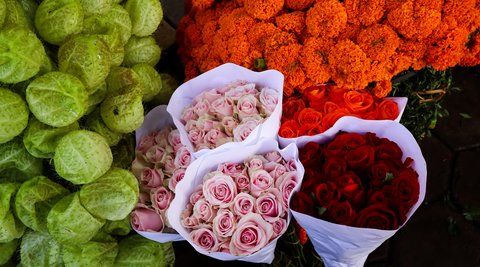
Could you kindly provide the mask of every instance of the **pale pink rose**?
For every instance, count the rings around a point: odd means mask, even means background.
[[[207,100],[203,100],[199,102],[194,106],[194,110],[196,114],[200,117],[209,112],[210,112],[210,104]]]
[[[193,193],[191,194],[190,199],[190,203],[193,205],[200,199],[203,197],[203,186],[202,184],[198,184]]]
[[[212,129],[217,128],[221,123],[214,117],[207,114],[202,115],[204,116],[199,117],[196,124],[197,128],[205,131],[206,132],[207,132]]]
[[[181,225],[186,228],[191,229],[198,229],[198,228],[200,225],[199,219],[192,215],[190,216],[185,218],[181,220]]]
[[[199,228],[201,229],[194,230],[190,232],[189,237],[195,245],[199,246],[202,249],[208,252],[217,252],[219,243],[217,238],[214,233],[210,230],[205,228]]]
[[[169,189],[175,193],[175,189],[178,183],[179,182],[183,179],[186,171],[186,169],[182,168],[175,168],[173,171],[172,175],[172,179],[171,177],[168,184]]]
[[[250,83],[250,84],[243,85],[229,90],[230,91],[225,92],[225,96],[230,98],[236,102],[237,101],[243,96],[248,95],[255,95],[259,92],[258,91],[255,87],[255,85],[254,83]]]
[[[204,138],[204,142],[207,143],[209,143],[215,145],[219,139],[226,138],[227,136],[219,130],[217,129],[211,129],[211,130],[207,132]]]
[[[193,210],[193,215],[198,218],[208,223],[211,223],[214,219],[217,214],[218,210],[213,207],[212,206],[209,202],[202,198],[197,201],[194,205]]]
[[[283,216],[286,210],[285,210],[280,202],[280,191],[275,188],[270,188],[269,190],[264,192],[256,199],[255,208],[256,212],[261,215],[268,222],[273,222],[277,220],[282,216]]]
[[[233,102],[230,98],[222,97],[218,99],[211,103],[211,113],[214,114],[220,120],[227,116],[232,116],[234,111]]]
[[[286,161],[284,165],[287,171],[287,172],[296,171],[297,169],[296,163],[294,158],[291,158],[287,161]]]
[[[234,128],[233,133],[233,137],[235,142],[240,142],[244,141],[257,126],[257,122],[256,124],[255,121],[251,120],[252,121],[243,122]]]
[[[138,231],[151,232],[160,232],[163,230],[164,226],[162,218],[158,213],[151,209],[143,208],[135,208],[131,213],[131,224],[133,229]]]
[[[196,145],[204,142],[205,131],[198,129],[195,128],[188,132],[188,135],[189,141]]]
[[[240,193],[235,197],[233,206],[232,208],[235,215],[244,216],[247,214],[251,212],[255,212],[255,203],[256,201],[254,197],[249,194],[245,193]]]
[[[227,116],[223,118],[221,123],[224,128],[225,134],[230,137],[233,137],[233,131],[235,128],[239,123],[234,117],[230,116]]]
[[[277,151],[275,150],[273,150],[265,154],[264,158],[270,162],[272,162],[281,163],[283,159],[282,155]]]
[[[166,149],[157,145],[153,146],[146,152],[146,157],[149,162],[153,164],[155,164],[159,162],[163,163],[165,162],[165,158],[168,154],[168,152],[166,152]]]
[[[261,155],[253,155],[248,157],[244,160],[244,164],[247,170],[249,175],[250,175],[255,171],[259,170],[264,169],[264,164],[268,163],[268,161]]]
[[[217,92],[223,95],[226,92],[230,90],[239,86],[246,85],[248,82],[244,80],[236,79],[228,83],[217,88],[216,89]]]
[[[299,172],[295,171],[291,171],[286,173],[277,179],[275,183],[275,187],[280,191],[281,196],[280,200],[283,206],[288,209],[289,205],[288,206],[290,196],[292,195],[293,190],[297,184],[301,183],[301,178],[302,178]]]
[[[144,168],[154,168],[154,165],[147,161],[145,157],[143,155],[141,151],[136,151],[135,154],[136,157],[134,161],[132,162],[131,171],[138,180],[141,180],[141,176]]]
[[[175,195],[165,187],[161,186],[151,191],[151,199],[152,205],[159,213],[163,214],[170,205],[171,201],[174,199]]]
[[[182,220],[189,217],[193,214],[193,205],[189,203],[188,202],[186,209],[185,209],[181,212],[180,216]]]
[[[259,214],[253,213],[249,213],[240,219],[237,225],[237,229],[234,233],[231,239],[230,246],[230,250],[231,254],[239,256],[246,256],[256,252],[267,245],[273,234],[273,229],[272,225],[265,221]]]
[[[229,238],[228,238],[224,240],[219,243],[218,248],[218,252],[221,252],[230,254],[230,249],[229,251],[230,243],[231,239]]]
[[[254,197],[258,197],[262,192],[267,190],[272,187],[273,187],[274,181],[270,174],[264,170],[260,170],[253,172],[251,176],[250,177],[250,192]]]
[[[183,145],[181,142],[181,137],[180,133],[178,129],[175,129],[171,131],[167,138],[169,145],[172,146],[174,151],[178,151],[179,148],[183,147]]]
[[[258,125],[264,122],[265,120],[266,119],[259,114],[254,114],[249,116],[248,116],[244,118],[241,121],[241,123],[245,123],[249,121],[253,121]]]
[[[206,100],[209,102],[207,103],[212,103],[219,98],[223,96],[220,93],[219,94],[215,88],[208,91],[206,91],[202,93],[202,101]]]
[[[139,194],[139,198],[137,203],[139,203],[145,205],[150,205],[151,203],[150,194],[146,192],[140,192]]]
[[[214,172],[207,173],[206,176],[205,174],[203,178],[203,182],[204,184],[207,180],[212,178],[218,175],[225,175],[221,172],[217,171],[213,171]]]
[[[244,171],[245,167],[243,164],[229,161],[229,162],[222,163],[218,164],[217,171],[221,171],[221,172],[226,174],[232,177],[236,177],[242,173]]]
[[[262,106],[261,110],[264,113],[268,116],[270,116],[271,115],[278,104],[279,98],[279,93],[276,91],[272,89],[266,87],[261,90],[259,98]]]
[[[216,216],[213,220],[213,231],[221,241],[233,235],[235,228],[236,224],[236,216],[228,209],[219,209]]]
[[[201,102],[202,98],[202,96],[203,92],[199,94],[193,98],[191,102],[194,107],[198,102]]]
[[[136,149],[136,151],[140,151],[144,154],[153,146],[155,145],[155,136],[145,135],[143,135]]]
[[[203,188],[205,199],[213,205],[218,206],[221,208],[226,208],[234,199],[237,194],[237,189],[235,183],[231,177],[227,175],[220,172],[215,172],[214,176],[204,181]]]
[[[150,189],[158,187],[162,185],[163,183],[164,175],[162,169],[151,169],[147,167],[145,167],[142,172],[140,180],[141,185],[145,188],[149,188]]]
[[[185,125],[185,130],[186,132],[190,132],[192,129],[197,128],[198,128],[196,124],[197,124],[197,120],[192,120],[188,121]]]
[[[176,167],[186,168],[190,165],[192,158],[191,154],[190,153],[186,147],[181,147],[177,152],[175,156],[175,161],[174,163]]]
[[[279,219],[271,223],[273,227],[273,234],[271,238],[271,240],[272,240],[283,234],[287,229],[288,225],[286,220],[282,218],[279,218]]]
[[[163,171],[165,175],[171,176],[173,173],[174,168],[175,170],[175,160],[171,155],[167,155],[165,159],[164,165],[163,167]]]
[[[212,144],[206,143],[200,143],[195,146],[194,152],[197,152],[204,149],[213,149],[216,147]]]
[[[226,138],[222,138],[218,139],[216,144],[215,147],[219,147],[224,144],[228,143],[233,142],[233,137],[224,137]]]
[[[249,192],[250,180],[248,176],[244,173],[242,173],[240,174],[234,178],[237,187],[237,191],[240,192]]]
[[[168,136],[172,130],[172,129],[171,125],[166,125],[163,129],[159,131],[155,138],[156,143],[158,144],[163,140],[167,140]]]
[[[193,106],[188,106],[184,108],[182,112],[181,118],[183,121],[183,123],[185,123],[191,120],[196,120],[198,119],[198,115],[195,113],[194,108]]]
[[[238,115],[239,120],[243,120],[243,118],[250,116],[254,114],[259,114],[257,107],[258,101],[256,97],[252,95],[245,95],[240,98],[236,106],[236,112]]]
[[[276,163],[273,169],[273,170],[268,171],[266,167],[266,169],[269,173],[274,179],[275,181],[280,177],[287,172],[287,171],[284,165]],[[267,162],[266,166],[268,164]]]

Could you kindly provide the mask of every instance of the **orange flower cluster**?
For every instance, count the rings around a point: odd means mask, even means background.
[[[444,70],[459,64],[463,66],[473,66],[480,63],[480,0],[474,0],[301,0],[187,0],[185,7],[187,15],[181,20],[177,29],[177,41],[187,81],[228,61],[253,70],[261,71],[275,68],[285,76],[284,93],[287,97],[297,92],[302,94],[306,88],[332,81],[342,88],[367,91],[379,98],[385,97],[391,90],[391,78],[401,72],[410,68],[417,70],[429,65],[438,70]]]
[[[384,100],[373,96],[368,92],[357,90],[350,90],[330,84],[318,85],[306,89],[302,97],[298,98],[293,96],[284,100],[283,105],[281,124],[279,131],[279,136],[285,138],[294,138],[302,136],[310,136],[322,133],[332,127],[339,118],[346,116],[352,116],[369,120],[395,120],[399,115],[398,105],[394,102],[388,99]],[[382,87],[382,85],[378,85],[377,87]]]

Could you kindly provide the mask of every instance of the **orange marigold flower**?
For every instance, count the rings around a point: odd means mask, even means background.
[[[293,34],[281,31],[278,31],[267,40],[265,50],[265,58],[266,64],[269,69],[275,69],[281,72],[286,73],[288,65],[294,63],[298,59],[301,48],[302,50],[302,45],[298,44],[295,37]]]
[[[289,9],[301,11],[299,10],[305,10],[312,6],[315,1],[316,0],[285,0],[285,7]]]
[[[242,34],[244,35],[237,35],[228,39],[227,44],[227,48],[230,55],[229,59],[227,61],[238,65],[242,65],[242,64],[246,59],[248,55],[250,48],[246,35]]]
[[[336,39],[338,41],[340,40],[349,39],[356,43],[357,42],[357,38],[359,34],[364,27],[361,25],[357,25],[349,23],[347,23],[345,30],[342,31]]]
[[[195,65],[194,62],[191,61],[184,64],[185,68],[185,82],[189,80],[194,78],[199,75],[199,74],[198,70]]]
[[[198,8],[199,10],[204,9],[210,8],[215,1],[216,0],[192,0],[192,6]]]
[[[339,87],[343,87],[349,89],[363,89],[368,85],[371,66],[370,60],[360,47],[349,40],[340,40],[332,49],[328,57],[328,62],[333,72],[332,75],[332,79],[336,82]]]
[[[326,1],[321,1],[317,2],[314,6],[307,11],[306,23],[307,31],[310,35],[315,37],[319,36],[329,38],[334,38],[338,36],[340,32],[344,30],[346,26],[347,22],[347,14],[345,8],[339,1],[335,0],[328,0]]]
[[[391,75],[392,61],[391,57],[387,59],[389,60],[383,61],[372,61],[371,64],[371,70],[369,78],[370,81],[378,80],[382,80],[391,78],[394,75]]]
[[[398,49],[398,51],[399,55],[403,55],[409,57],[410,62],[411,60],[411,65],[414,70],[419,70],[426,66],[427,65],[425,60],[424,57],[427,49],[427,45],[422,41],[415,40],[409,39],[405,39],[400,45]],[[408,67],[403,69],[408,69]]]
[[[229,13],[225,17],[222,15],[223,19],[219,19],[219,23],[220,31],[227,37],[232,37],[241,34],[245,34],[256,22],[247,12],[244,8],[236,8]]]
[[[295,91],[295,88],[288,83],[289,82],[284,82],[284,86],[283,91],[284,97],[288,97],[293,95]]]
[[[305,21],[306,13],[301,11],[295,11],[295,12],[284,14],[276,17],[275,20],[275,24],[276,24],[278,28],[282,29],[283,31],[292,32],[296,34],[301,34],[303,30],[305,27]]]
[[[348,18],[348,22],[355,24],[359,24],[367,26],[380,22],[384,18],[386,9],[385,8],[385,0],[346,0],[342,3],[345,7]]]
[[[193,61],[196,65],[200,65],[200,61],[201,62],[206,59],[208,55],[211,48],[207,45],[201,45],[203,46],[196,47],[192,49],[191,53],[191,57]]]
[[[443,12],[444,14],[448,14],[452,16],[456,19],[459,20],[463,17],[469,13],[474,9],[475,9],[476,4],[476,0],[444,0],[443,8]]]
[[[254,18],[261,20],[267,20],[271,18],[277,14],[283,8],[284,4],[284,0],[244,0],[244,6],[249,14]]]
[[[391,78],[401,72],[410,68],[410,66],[415,69],[422,65],[420,64],[425,64],[422,68],[426,66],[426,62],[423,58],[418,60],[414,62],[412,62],[412,58],[401,53],[395,53],[392,57],[392,59],[389,70],[389,76],[384,80],[391,80]]]
[[[192,0],[185,0],[184,7],[185,14],[189,14],[191,10],[192,6]]]
[[[460,65],[465,66],[474,66],[480,64],[480,32],[476,32],[478,33],[473,33],[469,42],[467,46],[466,52],[461,60]]]
[[[223,62],[226,62],[229,58],[229,53],[227,47],[228,47],[228,43],[225,37],[225,36],[222,35],[220,31],[217,31],[214,36],[213,38],[213,42],[212,51],[214,52],[213,55],[218,58]]]
[[[388,14],[388,22],[402,35],[407,38],[412,38],[421,40],[426,38],[440,23],[442,14],[441,11],[433,9],[428,6],[412,1],[408,1]]]
[[[259,51],[263,53],[265,49],[265,44],[267,39],[271,37],[274,33],[278,31],[278,29],[274,24],[270,23],[261,22],[256,24],[255,24],[247,31],[246,35],[249,42],[252,46],[253,49]]]
[[[203,45],[202,36],[200,31],[196,25],[197,24],[189,24],[185,29],[184,36],[183,36],[185,48],[189,51],[190,51],[194,48]]]
[[[463,56],[465,49],[465,45],[468,41],[469,33],[467,29],[463,28],[456,28],[456,29],[448,33],[446,37],[439,40],[432,46],[428,47],[426,55],[427,64],[430,64],[434,69],[439,70],[445,70],[458,64]]]
[[[360,47],[372,60],[385,61],[393,54],[400,44],[400,39],[395,31],[390,27],[386,25],[376,24],[361,31],[357,39],[357,43]]]
[[[392,89],[392,84],[390,78],[389,80],[385,80],[377,82],[376,83],[375,87],[367,90],[371,93],[369,94],[371,94],[378,98],[383,98],[387,96],[388,94]]]
[[[312,81],[317,84],[325,83],[330,79],[331,73],[328,64],[328,59],[329,49],[335,45],[333,39],[311,37],[304,42],[304,46],[300,54],[300,61],[305,71],[307,77]]]
[[[213,45],[213,39],[217,30],[218,30],[218,22],[216,21],[211,21],[207,23],[206,23],[202,31],[202,40],[204,44]]]
[[[385,8],[387,13],[388,13],[393,10],[399,7],[406,2],[410,0],[385,0]]]
[[[212,9],[208,8],[210,9],[205,9],[197,11],[195,15],[195,24],[196,22],[198,28],[201,29],[203,29],[207,23],[214,21],[218,21],[218,20],[220,16],[218,12],[217,13],[215,9]]]
[[[213,58],[205,58],[205,60],[200,64],[198,68],[200,72],[200,73],[204,73],[217,67],[221,65],[222,63],[217,60]]]
[[[306,76],[304,70],[302,69],[298,60],[297,60],[287,66],[286,79],[286,83],[287,83],[297,91],[302,94],[302,90],[298,88],[303,85],[306,79]]]
[[[184,34],[186,27],[192,24],[195,24],[194,20],[188,15],[186,15],[180,19],[178,26],[176,30],[176,41],[181,47],[184,43]]]

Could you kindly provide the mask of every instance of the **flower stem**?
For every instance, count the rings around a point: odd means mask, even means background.
[[[260,70],[266,69],[267,67],[264,59],[262,58],[255,58],[254,63],[254,65],[255,69]]]

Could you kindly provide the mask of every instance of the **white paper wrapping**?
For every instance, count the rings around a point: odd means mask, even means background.
[[[316,251],[323,259],[327,267],[352,267],[363,266],[369,254],[389,238],[395,234],[397,230],[382,230],[352,227],[336,224],[309,216],[292,210],[293,215],[297,221],[306,231],[314,246]],[[402,125],[396,122],[385,120],[379,121],[367,120],[363,120],[353,117],[342,117],[325,135],[311,136],[309,140],[301,142],[300,148],[304,146],[308,141],[314,141],[322,144],[333,140],[335,136],[340,130],[348,132],[355,132],[363,135],[367,132],[372,132],[381,138],[385,137],[397,143],[403,152],[402,161],[409,157],[414,160],[412,167],[419,174],[418,181],[420,186],[420,190],[418,202],[411,208],[407,214],[407,222],[423,201],[426,193],[426,179],[427,173],[425,160],[419,147],[417,142],[410,132]]]
[[[254,83],[261,87],[268,87],[275,90],[279,93],[279,100],[277,106],[274,111],[266,121],[255,128],[246,140],[239,142],[243,145],[247,145],[260,136],[277,140],[278,133],[282,112],[283,88],[284,76],[279,72],[275,70],[269,70],[261,72],[255,72],[237,65],[230,63],[226,63],[186,82],[176,89],[171,98],[168,105],[167,110],[171,115],[176,126],[180,131],[182,143],[186,145],[187,148],[196,159],[212,150],[206,149],[195,152],[192,144],[189,140],[184,126],[181,122],[181,115],[184,107],[191,105],[194,98],[201,93],[228,83],[236,79],[245,80],[250,83]],[[233,142],[230,142],[219,147],[227,150],[237,146]]]
[[[166,105],[160,105],[151,110],[144,118],[144,121],[141,127],[138,128],[135,133],[136,141],[136,147],[137,147],[143,135],[147,134],[153,130],[159,130],[163,129],[166,125],[170,125],[174,126],[173,120],[169,114],[166,109]],[[134,230],[139,234],[147,238],[158,242],[163,243],[171,241],[183,241],[184,239],[181,235],[174,233],[162,233],[146,232]]]
[[[278,138],[281,149],[291,143],[293,143],[297,144],[297,147],[302,147],[307,143],[312,140],[310,136],[303,136],[295,138],[284,138],[279,136]],[[404,111],[407,104],[408,98],[404,97],[387,97],[389,98],[385,98],[385,100],[390,100],[397,103],[399,109],[399,113],[398,117],[393,121],[398,122],[399,122],[402,116]],[[320,134],[314,136],[317,138],[321,138],[320,139],[324,138],[324,136],[331,136],[332,134],[336,134],[337,131],[334,130],[336,124],[338,124],[338,120],[335,125],[331,128]]]
[[[303,180],[304,171],[303,167],[298,159],[298,150],[294,143],[281,150],[279,149],[277,141],[270,139],[260,139],[255,145],[247,146],[239,146],[233,150],[217,152],[213,151],[199,158],[189,166],[183,180],[178,183],[176,189],[177,194],[168,211],[168,215],[171,224],[176,231],[182,236],[200,253],[222,261],[237,260],[258,263],[271,263],[274,258],[274,252],[279,236],[260,250],[248,256],[237,256],[222,252],[209,253],[196,245],[189,239],[189,235],[190,231],[181,225],[180,214],[186,207],[189,202],[189,198],[196,186],[203,182],[203,177],[208,173],[216,170],[219,163],[230,161],[239,163],[243,163],[244,159],[252,155],[259,154],[263,154],[275,150],[280,152],[284,159],[294,158],[296,163],[297,169]],[[301,182],[299,182],[292,192],[291,196],[301,188]],[[287,223],[290,223],[291,213],[288,213]]]

